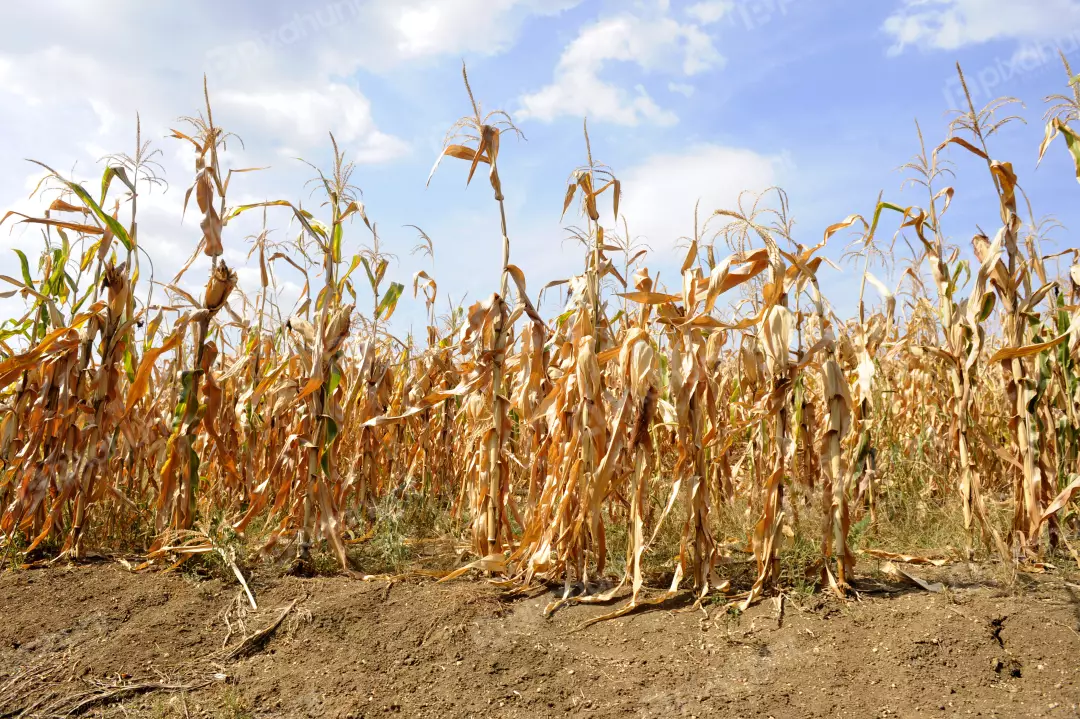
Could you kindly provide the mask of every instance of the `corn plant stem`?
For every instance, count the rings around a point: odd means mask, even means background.
[[[504,199],[500,191],[496,196],[499,208],[502,243],[502,267],[500,275],[500,291],[493,329],[494,335],[494,349],[491,396],[491,407],[494,425],[497,453],[493,459],[489,479],[487,511],[486,515],[488,552],[499,551],[499,540],[502,518],[502,494],[503,476],[507,469],[504,456],[506,439],[507,410],[503,387],[506,344],[509,328],[504,325],[506,318],[506,298],[509,288],[510,241],[508,235]],[[497,167],[493,160],[492,171],[497,174]]]

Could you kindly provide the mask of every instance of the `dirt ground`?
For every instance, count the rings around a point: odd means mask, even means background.
[[[364,582],[345,578],[254,577],[251,584],[260,609],[251,610],[235,582],[174,573],[132,573],[115,562],[0,573],[0,717],[80,714],[114,717],[513,717],[583,716],[598,717],[1080,717],[1080,586],[1058,576],[1007,588],[987,586],[975,566],[940,569],[933,576],[948,586],[943,594],[912,589],[862,593],[856,602],[807,595],[769,600],[742,614],[713,603],[706,614],[681,602],[581,629],[583,622],[612,608],[577,605],[543,617],[550,592],[509,600],[484,580],[468,579],[437,585],[426,579]]]

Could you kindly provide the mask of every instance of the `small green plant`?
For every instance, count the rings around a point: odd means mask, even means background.
[[[253,719],[253,714],[249,703],[241,694],[238,689],[231,687],[223,693],[221,709],[214,714],[221,719]]]
[[[781,585],[798,594],[810,594],[817,590],[820,576],[821,550],[819,542],[810,540],[805,534],[798,533],[783,546],[778,553],[780,568],[779,577]]]

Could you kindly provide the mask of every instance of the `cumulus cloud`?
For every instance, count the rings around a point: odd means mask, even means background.
[[[886,19],[883,28],[895,41],[889,52],[897,55],[910,46],[949,50],[1000,39],[1024,41],[1037,41],[1057,38],[1080,31],[1080,0],[1040,0],[1036,2],[1017,2],[1013,0],[903,0],[900,7]]]
[[[695,92],[695,87],[690,84],[669,82],[668,87],[669,91],[680,94],[688,98],[692,97]]]
[[[153,141],[172,187],[167,193],[147,188],[140,197],[141,245],[156,268],[156,279],[168,279],[193,250],[199,235],[197,217],[179,215],[184,192],[194,169],[190,145],[167,139],[180,114],[194,114],[202,106],[201,74],[207,73],[216,121],[243,138],[246,148],[232,142],[222,159],[226,169],[274,164],[274,171],[242,175],[231,184],[230,203],[247,194],[251,201],[294,196],[311,173],[299,163],[279,162],[282,155],[313,157],[328,146],[327,130],[332,131],[351,161],[383,164],[410,151],[409,144],[392,125],[382,124],[363,87],[347,80],[361,71],[388,74],[405,64],[465,54],[493,55],[511,47],[530,16],[549,16],[576,5],[580,0],[327,0],[301,4],[286,0],[244,4],[193,0],[187,4],[132,3],[121,0],[55,0],[49,4],[17,3],[8,8],[0,30],[0,101],[5,107],[0,136],[0,213],[15,208],[34,215],[41,211],[41,198],[28,199],[19,174],[25,157],[36,157],[89,186],[100,180],[102,155],[132,149],[136,111],[140,113],[144,139]],[[10,247],[20,247],[33,258],[43,247],[38,230],[9,221],[0,231],[0,256],[11,257]],[[229,226],[233,237],[242,238],[257,220],[254,212]],[[198,262],[188,277],[202,275]]]
[[[211,95],[227,124],[254,147],[281,146],[287,142],[301,150],[326,144],[326,130],[334,130],[348,153],[359,162],[383,162],[407,151],[406,141],[377,126],[370,102],[359,87],[344,84],[331,68],[316,61],[317,31],[331,35],[349,30],[345,22],[367,7],[352,0],[335,0],[266,30],[230,6],[220,10],[220,17],[199,12],[199,3],[188,9],[145,4],[110,3],[108,27],[100,30],[116,39],[115,43],[86,43],[85,38],[102,19],[85,12],[79,3],[58,0],[63,12],[34,12],[25,4],[14,11],[27,34],[49,39],[46,44],[24,45],[8,26],[0,31],[0,92],[20,99],[13,124],[28,123],[18,129],[39,140],[49,138],[49,152],[66,154],[88,165],[98,160],[80,153],[66,138],[78,135],[78,144],[115,148],[128,146],[135,113],[140,111],[147,137],[159,138],[175,125],[177,115],[190,113],[201,105],[199,75],[208,72]],[[266,15],[272,19],[283,3],[265,3]],[[92,127],[81,121],[88,114],[95,118]],[[0,159],[12,150],[0,143]]]
[[[653,249],[664,255],[677,244],[678,238],[692,235],[694,205],[700,199],[700,211],[703,221],[717,209],[735,209],[742,191],[760,192],[781,182],[788,163],[783,156],[766,156],[748,149],[706,143],[697,145],[676,153],[659,153],[648,157],[639,164],[620,173],[624,189],[623,210],[633,235],[646,237]]]
[[[734,0],[707,0],[690,6],[687,10],[687,14],[703,24],[709,24],[717,22],[727,16],[730,11],[733,10],[735,5]]]
[[[538,16],[554,16],[579,4],[583,0],[397,0],[391,3],[380,0],[326,0],[321,4],[296,5],[285,0],[272,0],[245,14],[236,29],[209,51],[216,69],[226,72],[256,72],[277,78],[295,72],[298,64],[277,62],[282,57],[306,60],[298,67],[309,67],[324,75],[346,75],[361,69],[380,73],[416,61],[469,54],[494,55],[511,48],[526,20]]]
[[[0,93],[17,97],[22,108],[48,105],[53,111],[44,119],[54,127],[33,129],[40,136],[57,133],[79,113],[93,114],[97,144],[114,147],[118,132],[126,133],[137,108],[154,131],[167,128],[177,114],[199,104],[198,77],[207,72],[213,100],[232,104],[234,129],[261,146],[269,142],[285,143],[278,133],[288,133],[289,144],[323,143],[330,128],[359,162],[382,162],[406,151],[406,142],[376,124],[370,103],[362,89],[341,81],[361,70],[380,73],[417,59],[503,52],[513,44],[523,23],[532,16],[558,14],[582,0],[401,0],[391,3],[374,0],[328,0],[300,5],[284,0],[268,0],[255,6],[195,0],[184,6],[103,0],[92,7],[77,0],[56,0],[47,11],[40,6],[23,2],[9,9],[8,20],[0,30]],[[78,133],[86,141],[89,127],[81,126]],[[87,37],[108,38],[108,42],[86,42]]]
[[[352,155],[358,162],[380,162],[392,159],[405,153],[409,147],[403,140],[379,130],[372,115],[370,101],[356,89],[339,83],[332,82],[320,88],[298,88],[289,90],[248,92],[240,90],[229,90],[220,95],[221,103],[234,112],[251,118],[260,117],[281,136],[312,146],[326,142],[327,123],[332,121],[339,129],[336,134],[337,141],[354,149]]]
[[[723,65],[723,59],[699,21],[681,22],[672,16],[666,2],[661,2],[645,11],[627,12],[604,18],[582,28],[577,36],[564,50],[556,66],[552,83],[521,98],[519,117],[549,122],[559,117],[587,115],[594,120],[624,125],[650,124],[671,125],[678,121],[674,113],[659,106],[640,83],[630,91],[601,76],[612,62],[630,62],[645,71],[687,77]]]
[[[410,2],[384,3],[384,17],[396,36],[395,49],[405,58],[473,52],[492,54],[505,50],[512,44],[524,20],[533,15],[555,15],[579,4],[580,0],[414,0]]]

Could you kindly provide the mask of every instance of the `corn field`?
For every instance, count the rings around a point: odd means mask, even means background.
[[[138,199],[160,181],[151,145],[139,138],[134,154],[108,157],[100,188],[83,187],[45,166],[40,216],[7,213],[3,225],[38,225],[46,242],[38,258],[19,253],[19,274],[1,275],[4,296],[24,298],[27,311],[0,325],[0,552],[12,561],[78,559],[121,543],[136,544],[152,566],[215,550],[222,526],[247,540],[253,551],[307,568],[315,554],[330,555],[343,572],[365,576],[349,549],[379,521],[388,498],[420,497],[447,514],[463,560],[449,578],[476,571],[519,590],[545,582],[564,585],[562,604],[630,597],[611,617],[691,588],[697,601],[716,595],[749,605],[778,587],[783,546],[801,540],[814,548],[816,586],[846,595],[857,572],[854,535],[887,520],[887,497],[908,492],[963,519],[962,556],[1035,569],[1072,553],[1080,522],[1080,249],[1045,257],[1041,234],[1011,163],[993,155],[995,134],[1008,122],[1009,99],[960,109],[938,146],[925,144],[904,169],[926,204],[906,207],[881,196],[863,213],[840,218],[819,237],[796,237],[782,189],[729,208],[702,208],[676,277],[661,285],[622,219],[618,172],[596,161],[586,126],[581,164],[570,172],[562,208],[585,252],[580,274],[543,289],[566,300],[549,318],[514,258],[499,167],[514,161],[515,124],[503,111],[484,112],[465,76],[469,112],[451,128],[428,183],[465,171],[470,191],[493,195],[487,252],[502,252],[502,270],[485,300],[438,315],[436,278],[424,272],[398,283],[354,182],[354,167],[334,143],[334,165],[313,171],[320,202],[315,213],[287,200],[233,206],[228,191],[244,176],[222,170],[220,155],[232,138],[213,117],[208,91],[200,114],[180,120],[170,140],[189,149],[195,165],[184,209],[201,217],[191,260],[151,303],[140,257]],[[950,243],[945,227],[955,194],[947,161],[960,152],[982,159],[995,192],[1000,210],[963,248]],[[818,279],[827,248],[840,243],[861,281],[856,317],[838,318]],[[1080,174],[1080,85],[1073,80],[1066,95],[1050,98],[1042,156],[1060,135]],[[244,293],[221,256],[226,245],[246,243],[261,282],[257,292]],[[396,338],[389,330],[399,302],[423,303],[428,324],[424,337]],[[288,313],[278,310],[275,274],[286,267],[305,279],[301,299]],[[236,237],[229,222],[253,212],[292,241]],[[201,252],[212,262],[201,297],[179,284]],[[644,565],[656,553],[669,570],[658,592]],[[870,270],[885,262],[900,284],[889,288]],[[925,470],[915,483],[900,476],[914,457]],[[747,582],[733,582],[734,566],[748,566]]]

